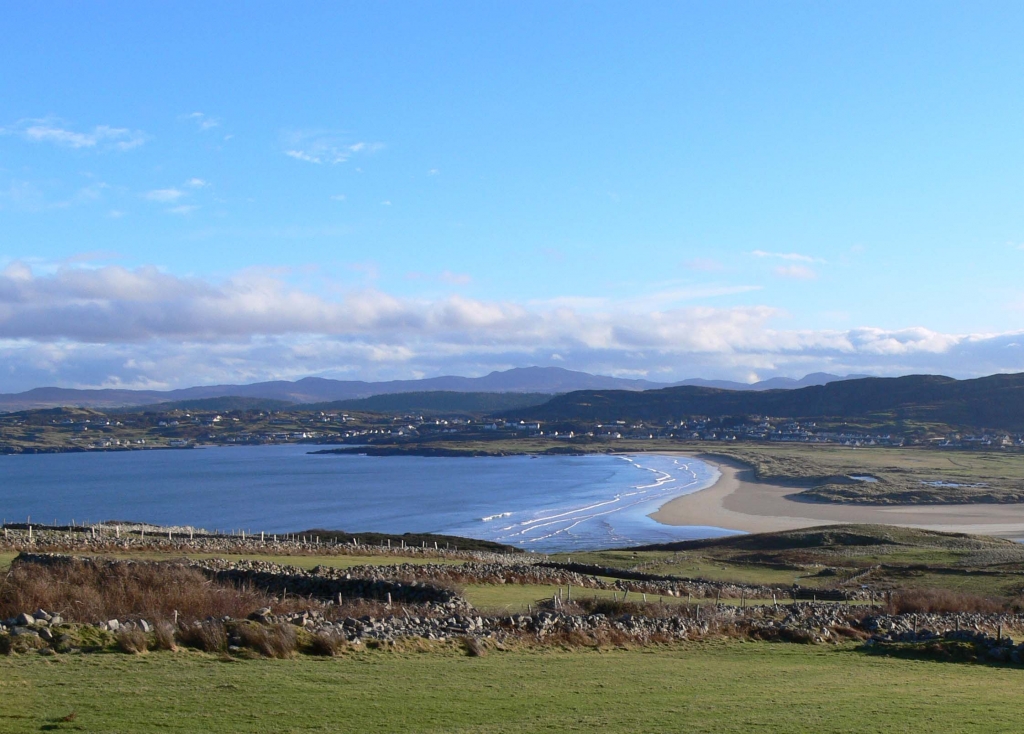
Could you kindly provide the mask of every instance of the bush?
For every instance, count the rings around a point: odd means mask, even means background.
[[[953,612],[1001,613],[1010,611],[1008,603],[1004,600],[974,595],[943,589],[907,589],[892,594],[887,605],[887,612],[891,614],[914,613],[942,613]]]
[[[6,656],[11,654],[13,648],[11,635],[4,633],[6,634],[0,634],[0,655],[4,655]]]
[[[252,649],[267,657],[284,659],[292,656],[297,648],[297,635],[296,628],[289,624],[279,624],[267,626],[253,623],[246,623],[238,626],[233,632],[240,638],[242,646]]]
[[[310,654],[319,656],[330,657],[337,655],[344,648],[346,641],[341,636],[324,632],[318,632],[312,636],[309,642],[307,650]]]
[[[473,657],[480,657],[485,656],[487,652],[487,647],[478,639],[470,636],[466,636],[461,639],[461,642],[468,656]]]
[[[141,618],[165,621],[176,619],[191,621],[204,618],[229,616],[243,618],[256,608],[274,605],[275,599],[262,591],[209,580],[202,572],[179,563],[133,562],[114,562],[98,560],[69,560],[50,564],[15,562],[0,590],[0,618],[12,617],[25,610],[38,608],[59,610],[66,621],[88,623],[115,618]]]
[[[206,622],[180,626],[177,637],[183,645],[201,650],[205,652],[224,652],[227,648],[227,634],[223,624],[219,622]]]
[[[175,634],[173,626],[167,623],[157,623],[154,629],[154,649],[159,650],[166,650],[173,651],[177,649],[175,642]]]
[[[118,649],[122,652],[132,654],[140,654],[146,652],[148,648],[148,639],[146,634],[140,629],[134,627],[130,628],[125,627],[119,630],[116,636],[116,641]]]

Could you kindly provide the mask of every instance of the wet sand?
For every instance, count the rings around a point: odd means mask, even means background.
[[[731,458],[712,454],[687,454],[717,467],[722,476],[712,487],[671,500],[650,516],[655,520],[668,525],[705,525],[749,532],[769,532],[836,523],[864,523],[897,525],[941,531],[991,535],[1013,538],[1024,538],[1024,504],[908,505],[872,506],[806,502],[788,499],[808,486],[794,482],[790,484],[761,482],[755,479],[751,468]]]

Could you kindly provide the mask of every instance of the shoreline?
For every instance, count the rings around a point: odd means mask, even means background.
[[[891,505],[879,506],[800,502],[787,496],[807,487],[800,483],[765,482],[755,478],[751,467],[731,457],[700,452],[680,452],[675,454],[700,460],[716,468],[721,474],[717,482],[707,488],[669,500],[648,517],[659,523],[672,526],[700,525],[752,533],[773,532],[832,524],[885,524],[939,531],[989,535],[1016,539],[1024,538],[1024,504]]]

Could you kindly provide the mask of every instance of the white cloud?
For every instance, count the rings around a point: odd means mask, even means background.
[[[204,131],[220,126],[220,121],[218,118],[212,117],[201,112],[194,112],[182,116],[182,117],[195,123],[199,128],[199,129]]]
[[[323,162],[320,158],[299,150],[286,150],[285,154],[295,159],[312,163],[319,164]]]
[[[179,215],[188,215],[200,208],[196,205],[180,205],[167,209],[168,213]]]
[[[779,266],[773,269],[774,274],[780,277],[793,279],[806,280],[812,280],[817,278],[817,273],[812,269],[803,265],[790,265],[786,266]]]
[[[330,198],[331,200],[336,201],[342,202],[346,200],[346,195],[342,194],[335,194],[337,195],[332,195]]]
[[[0,134],[17,135],[30,142],[44,142],[75,149],[114,149],[124,151],[138,147],[146,141],[146,135],[140,131],[103,125],[99,125],[85,131],[75,131],[66,124],[55,118],[42,118],[38,119],[23,119],[11,126],[0,129]]]
[[[346,134],[329,131],[291,131],[284,135],[285,145],[284,154],[297,160],[315,164],[337,164],[346,162],[355,155],[367,155],[379,151],[385,146],[381,143],[360,141],[356,143],[346,139]]]
[[[197,177],[193,177],[186,182],[186,186],[193,188],[204,188],[210,185],[209,183],[203,179]]]
[[[162,189],[151,190],[144,195],[147,200],[163,203],[169,203],[177,201],[186,194],[178,188],[167,188]]]
[[[761,250],[754,250],[751,254],[756,257],[763,258],[774,258],[797,262],[814,263],[820,263],[825,261],[823,259],[797,253],[782,253],[768,252]]]

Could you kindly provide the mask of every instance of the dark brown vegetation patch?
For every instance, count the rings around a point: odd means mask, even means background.
[[[138,563],[74,560],[63,563],[41,564],[14,563],[7,577],[0,585],[0,618],[8,618],[40,608],[60,614],[65,620],[88,623],[110,619],[141,618],[158,621],[189,620],[227,616],[243,616],[275,600],[258,590],[214,583],[199,571],[179,564]]]
[[[891,594],[887,606],[887,612],[891,614],[918,613],[965,613],[974,612],[986,614],[993,614],[1014,612],[1020,609],[1020,601],[988,597],[959,592],[953,590],[928,588],[929,589],[905,589]]]

